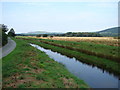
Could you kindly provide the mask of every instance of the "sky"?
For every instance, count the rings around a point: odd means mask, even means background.
[[[89,2],[2,2],[2,24],[4,24],[8,26],[8,28],[14,28],[16,33],[23,33],[35,31],[39,31],[58,32],[91,32],[98,31],[118,26],[118,3],[117,1],[111,2],[93,2],[87,1]]]

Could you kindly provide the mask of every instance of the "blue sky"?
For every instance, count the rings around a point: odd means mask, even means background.
[[[116,27],[118,24],[118,3],[116,2],[31,2],[33,3],[27,2],[2,2],[2,23],[6,24],[10,28],[14,28],[17,33],[25,32],[38,31],[58,32],[87,32],[98,31],[103,30],[107,28]]]

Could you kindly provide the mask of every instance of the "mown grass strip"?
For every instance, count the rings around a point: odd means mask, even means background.
[[[70,73],[60,64],[56,62],[52,59],[48,57],[45,53],[31,46],[26,42],[23,40],[13,39],[16,41],[17,45],[14,51],[13,51],[7,56],[2,59],[3,60],[2,64],[4,65],[2,66],[3,72],[3,88],[85,88],[85,89],[89,87],[81,80],[80,80],[76,77]]]
[[[85,63],[96,66],[105,70],[109,71],[109,73],[112,73],[118,76],[120,75],[119,66],[120,64],[117,63],[106,59],[95,57],[97,56],[92,56],[85,54],[75,51],[64,48],[59,47],[43,43],[35,40],[31,41],[32,40],[26,40],[27,42],[39,45],[45,48],[50,49],[53,51],[56,51],[60,53],[69,57],[74,57],[79,60],[83,62],[84,63]]]

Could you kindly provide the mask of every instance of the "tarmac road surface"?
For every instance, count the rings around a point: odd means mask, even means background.
[[[4,57],[8,55],[10,53],[15,49],[16,45],[15,41],[14,41],[10,38],[8,36],[8,43],[4,46],[1,48],[0,49],[0,58]],[[2,52],[2,53],[1,54],[1,52]]]

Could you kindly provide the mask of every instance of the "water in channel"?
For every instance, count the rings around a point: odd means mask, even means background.
[[[58,62],[63,64],[70,72],[79,78],[85,81],[85,83],[87,83],[90,87],[95,88],[117,88],[119,87],[118,82],[119,84],[119,78],[114,76],[115,75],[109,74],[109,73],[105,71],[103,73],[103,70],[96,67],[93,67],[89,65],[83,63],[78,60],[77,60],[74,58],[70,58],[57,52],[54,52],[48,49],[45,49],[39,46],[34,44],[29,44],[34,47],[35,47],[40,50],[44,52],[51,58]]]

